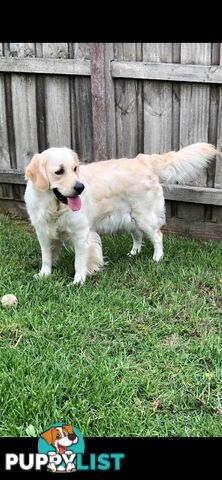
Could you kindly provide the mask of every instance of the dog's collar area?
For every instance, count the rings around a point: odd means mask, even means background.
[[[66,197],[59,192],[57,188],[54,188],[53,191],[58,200],[65,204],[68,204],[67,197]]]

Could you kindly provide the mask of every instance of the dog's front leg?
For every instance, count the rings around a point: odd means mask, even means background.
[[[87,270],[88,245],[88,231],[87,234],[81,235],[79,235],[74,238],[75,260],[75,274],[73,282],[75,284],[79,284],[77,283],[83,284],[86,278]]]
[[[37,233],[38,239],[40,244],[42,257],[42,265],[41,269],[39,273],[35,275],[36,279],[38,277],[50,275],[51,274],[52,264],[52,253],[51,242],[49,238],[42,230],[38,230]]]

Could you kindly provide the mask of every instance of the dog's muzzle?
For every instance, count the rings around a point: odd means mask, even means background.
[[[81,182],[77,181],[75,184],[73,191],[73,195],[67,196],[67,197],[62,194],[61,193],[57,188],[54,188],[53,191],[58,200],[65,204],[68,204],[68,198],[74,198],[81,194],[83,191],[85,187]]]
[[[68,204],[67,197],[66,197],[59,192],[57,188],[54,188],[53,191],[58,200],[65,204]]]

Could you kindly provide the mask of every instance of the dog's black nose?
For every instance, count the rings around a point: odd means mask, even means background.
[[[81,194],[85,187],[81,182],[77,181],[75,184],[74,189],[75,191],[78,195]]]

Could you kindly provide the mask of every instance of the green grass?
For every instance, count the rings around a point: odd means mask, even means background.
[[[152,261],[152,247],[147,239],[140,257],[130,259],[126,256],[131,244],[130,236],[111,236],[103,238],[103,250],[110,264],[100,274],[87,280],[84,286],[67,288],[73,273],[73,255],[65,248],[52,276],[43,280],[34,280],[33,276],[40,264],[39,246],[34,231],[24,222],[20,222],[1,216],[0,227],[1,260],[0,283],[0,294],[13,293],[18,297],[18,309],[6,310],[0,307],[0,436],[25,436],[31,431],[38,434],[48,425],[57,421],[69,422],[81,430],[84,436],[222,436],[222,345],[221,336],[222,246],[212,242],[204,242],[164,236],[165,258],[158,264]]]

